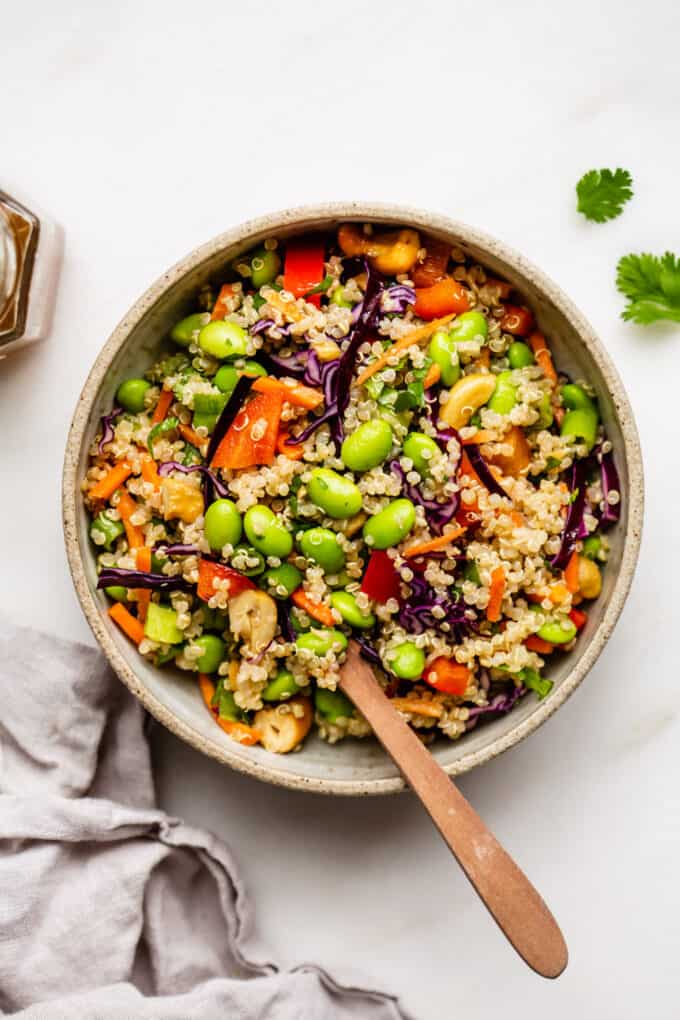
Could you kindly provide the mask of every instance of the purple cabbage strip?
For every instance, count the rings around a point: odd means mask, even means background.
[[[458,644],[465,635],[475,628],[475,615],[462,599],[452,599],[446,596],[436,594],[422,576],[416,575],[410,582],[411,594],[401,607],[397,618],[400,624],[411,634],[421,634],[427,629],[441,630],[442,623],[448,623],[451,630],[441,632],[452,636]],[[433,615],[432,610],[436,605],[444,611],[444,616],[440,618]]]
[[[398,460],[394,459],[389,464],[390,469],[398,475],[401,481],[402,493],[415,504],[423,507],[426,513],[427,522],[440,535],[444,527],[453,518],[459,507],[459,498],[458,493],[453,494],[448,503],[440,503],[435,500],[423,497],[417,487],[407,481],[406,472]]]
[[[559,551],[551,561],[552,566],[559,569],[566,567],[577,541],[582,533],[583,520],[586,507],[587,468],[585,460],[576,460],[572,466],[569,488],[572,494],[572,501],[569,506],[561,538],[561,543]]]
[[[158,465],[158,472],[161,477],[169,475],[173,470],[182,473],[189,473],[198,472],[208,478],[220,498],[229,498],[229,489],[217,478],[216,473],[204,465],[193,464],[191,465],[184,465],[176,461],[167,461]]]
[[[416,294],[414,289],[402,284],[398,284],[387,289],[383,292],[381,304],[382,311],[387,314],[392,313],[403,314],[409,306],[415,303],[416,299]],[[387,303],[391,307],[385,307]]]
[[[304,378],[308,351],[298,351],[286,357],[281,356],[277,354],[269,353],[259,350],[256,356],[259,363],[267,370],[269,374],[276,377],[287,376],[301,380]]]
[[[194,545],[176,543],[172,544],[161,541],[154,546],[154,552],[162,551],[165,556],[178,555],[187,555],[198,554],[200,551],[198,547]]]
[[[619,521],[621,506],[620,501],[613,505],[608,503],[607,497],[610,492],[617,491],[621,497],[620,480],[611,451],[603,454],[601,450],[596,453],[600,471],[601,484],[604,506],[601,512],[599,520],[600,526],[606,529]]]
[[[171,576],[149,572],[112,567],[102,569],[97,582],[97,589],[120,585],[129,588],[141,588],[160,591],[171,591],[176,590],[193,591],[194,586],[181,576]]]
[[[372,644],[364,636],[358,635],[354,637],[354,639],[360,647],[362,657],[367,661],[384,669],[379,655]]]
[[[277,613],[279,626],[284,639],[288,642],[296,642],[296,631],[292,624],[290,616],[290,609],[285,601],[277,601]]]
[[[115,418],[121,414],[123,409],[120,407],[114,407],[111,412],[107,415],[102,416],[101,420],[102,430],[102,437],[98,445],[98,453],[103,455],[105,446],[114,439],[114,431],[112,423]]]
[[[484,706],[475,706],[469,710],[469,720],[475,719],[481,715],[492,712],[506,713],[510,711],[519,699],[526,691],[524,684],[518,687],[514,687],[509,693],[500,693],[494,697],[488,705]]]
[[[258,335],[276,324],[274,320],[270,318],[265,318],[257,321],[257,322],[250,326],[249,330],[252,336]]]
[[[471,464],[478,476],[480,480],[490,492],[505,498],[509,498],[507,493],[496,480],[481,454],[477,444],[471,443],[466,446],[466,451]]]

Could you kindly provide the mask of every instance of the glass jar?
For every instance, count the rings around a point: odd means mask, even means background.
[[[0,190],[0,359],[20,347],[46,336],[51,324],[57,282],[63,247],[62,229],[31,204],[30,208]]]

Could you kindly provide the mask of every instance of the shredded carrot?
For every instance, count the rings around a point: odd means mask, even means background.
[[[117,602],[109,608],[108,612],[110,616],[118,626],[135,644],[139,645],[144,637],[144,628],[141,622],[130,613],[122,603]]]
[[[148,589],[135,589],[138,609],[137,609],[139,621],[145,623],[149,604],[151,600],[151,591]],[[136,550],[136,566],[138,570],[146,572],[151,572],[151,549],[147,546],[142,546]]]
[[[246,746],[252,746],[260,741],[260,734],[256,729],[236,721],[219,718],[218,710],[212,703],[216,688],[210,676],[199,672],[198,677],[200,691],[204,702],[220,727],[236,741]]]
[[[498,567],[491,572],[490,591],[489,601],[486,611],[486,617],[489,622],[497,622],[500,618],[502,601],[505,589],[506,578],[504,568]]]
[[[424,389],[428,389],[435,385],[440,381],[441,375],[441,368],[437,363],[433,362],[429,368],[423,382]]]
[[[408,547],[403,553],[404,558],[411,558],[419,556],[442,549],[461,536],[465,532],[466,528],[461,526],[453,529],[436,538]]]
[[[152,425],[158,424],[165,420],[171,405],[174,399],[174,394],[172,390],[163,388],[153,414],[151,421]]]
[[[212,702],[215,692],[215,685],[209,675],[200,672],[198,675],[199,688],[204,702],[213,715],[215,712]]]
[[[550,654],[554,649],[555,646],[551,643],[535,635],[530,635],[524,643],[528,650],[544,655]]]
[[[229,300],[234,293],[232,284],[224,284],[221,288],[211,314],[211,320],[217,320],[224,319],[229,312]]]
[[[324,604],[316,602],[309,597],[302,587],[293,592],[291,597],[294,604],[306,612],[312,617],[326,626],[331,627],[335,626],[335,619],[331,609]]]
[[[96,483],[88,493],[89,500],[108,500],[113,494],[127,479],[132,473],[132,469],[127,461],[120,461],[109,470],[105,476]]]
[[[131,523],[130,518],[137,509],[137,504],[125,488],[119,489],[119,497],[117,508],[124,525],[128,542],[129,549],[139,549],[145,545],[142,529]]]
[[[301,460],[304,454],[304,446],[301,444],[288,444],[287,441],[290,437],[288,432],[284,431],[280,431],[277,439],[276,448],[277,452],[283,454],[288,458],[292,460]]]
[[[280,393],[285,401],[293,405],[310,410],[318,408],[324,401],[323,392],[294,381],[278,380],[270,376],[258,376],[252,386],[253,391],[264,393]]]
[[[462,440],[462,446],[473,444],[479,445],[498,441],[498,437],[496,433],[490,430],[485,430],[479,429],[474,436]]]
[[[435,702],[417,701],[412,701],[405,697],[390,699],[390,703],[397,709],[402,712],[434,718],[440,718],[443,713],[443,706]]]
[[[208,437],[204,437],[200,435],[191,427],[185,424],[180,424],[179,429],[180,434],[185,441],[186,442],[200,450],[202,446],[208,442]]]
[[[416,343],[420,343],[428,339],[435,332],[449,322],[456,316],[452,313],[415,328],[395,342],[374,361],[363,369],[356,381],[358,385],[362,385],[372,376],[387,365],[394,354],[397,354]]]
[[[554,386],[557,384],[558,378],[557,373],[554,367],[551,353],[547,346],[546,340],[542,333],[536,331],[529,336],[528,341],[538,363],[546,376]]]
[[[575,550],[571,555],[569,560],[564,570],[564,581],[568,590],[573,594],[579,590],[579,554]]]
[[[156,489],[159,488],[161,481],[156,463],[150,458],[146,458],[142,460],[141,470],[142,478],[147,482],[152,484]]]

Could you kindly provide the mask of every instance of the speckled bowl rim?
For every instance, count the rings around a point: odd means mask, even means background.
[[[640,547],[644,497],[642,458],[637,430],[629,400],[614,365],[589,323],[566,295],[544,273],[510,247],[483,232],[450,218],[407,206],[367,202],[341,202],[298,207],[249,220],[213,238],[171,267],[139,298],[112,333],[95,362],[84,385],[72,420],[65,453],[62,496],[64,532],[68,560],[76,592],[90,627],[117,675],[155,718],[187,743],[225,765],[264,781],[294,789],[339,795],[393,794],[406,788],[401,777],[345,780],[297,776],[276,767],[274,755],[269,766],[235,755],[226,742],[211,741],[181,720],[143,686],[114,643],[104,625],[101,612],[88,587],[77,527],[78,514],[85,512],[79,499],[77,468],[97,394],[112,361],[143,317],[164,293],[192,269],[221,250],[240,243],[251,235],[277,230],[306,221],[343,218],[388,219],[421,228],[453,234],[498,256],[541,292],[563,313],[600,369],[611,394],[623,440],[628,468],[628,490],[623,496],[628,506],[628,520],[618,577],[598,625],[583,653],[575,657],[573,667],[550,698],[539,704],[529,717],[483,747],[443,767],[451,775],[458,775],[487,762],[524,739],[546,721],[579,686],[603,650],[621,612],[632,581]]]

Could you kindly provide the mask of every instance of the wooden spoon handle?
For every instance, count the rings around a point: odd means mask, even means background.
[[[566,943],[554,918],[535,888],[502,847],[458,789],[390,703],[377,682],[371,668],[360,656],[357,646],[352,642],[341,675],[341,687],[369,722],[378,738],[420,800],[475,889],[510,942],[529,966],[544,977],[555,978],[565,969],[568,959]]]

